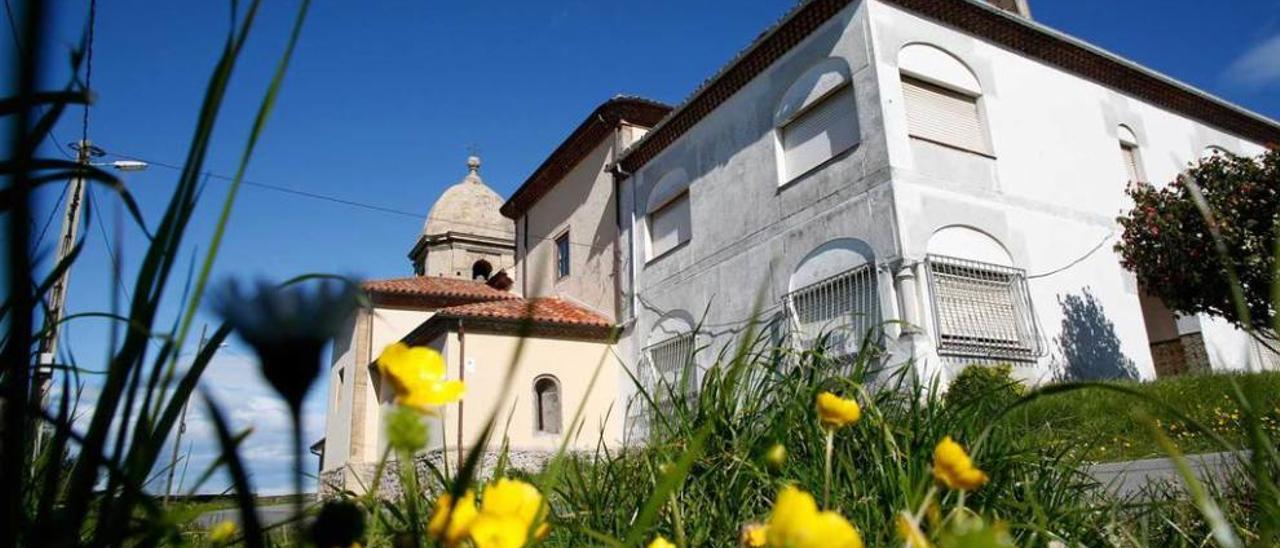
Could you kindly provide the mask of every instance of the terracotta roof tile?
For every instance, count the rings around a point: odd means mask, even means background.
[[[450,331],[480,332],[542,338],[564,338],[605,342],[613,341],[617,334],[615,325],[605,316],[568,301],[556,298],[536,298],[495,301],[462,305],[442,309],[404,338],[411,344],[425,344]]]
[[[599,327],[613,327],[609,319],[600,314],[565,300],[547,297],[526,300],[521,299],[485,302],[457,306],[443,309],[437,312],[437,316],[456,319],[488,319],[522,321],[528,319],[535,323],[541,323],[561,325],[577,325]]]
[[[414,305],[433,308],[438,308],[480,302],[519,299],[517,295],[490,287],[481,282],[462,279],[421,276],[364,281],[361,286],[372,298],[376,304]]]

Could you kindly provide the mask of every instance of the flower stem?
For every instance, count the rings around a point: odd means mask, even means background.
[[[303,469],[304,465],[303,448],[303,436],[300,409],[290,406],[293,431],[294,483],[294,512],[295,526],[299,539],[303,538],[303,487]]]
[[[831,502],[829,501],[832,478],[832,468],[834,435],[835,429],[826,429],[825,463],[824,474],[823,508],[828,510]]]
[[[675,531],[676,543],[678,547],[687,547],[686,536],[683,524],[682,516],[674,490],[670,495],[670,503],[672,508]]]

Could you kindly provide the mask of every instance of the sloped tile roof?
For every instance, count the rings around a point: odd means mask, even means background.
[[[671,111],[671,106],[642,97],[618,95],[599,105],[545,160],[501,207],[501,213],[508,218],[517,219],[556,185],[603,140],[612,136],[614,128],[622,122],[651,128]]]
[[[452,278],[420,276],[365,281],[361,286],[371,297],[375,304],[398,306],[410,306],[424,308],[441,308],[483,302],[520,299],[517,295],[490,287],[481,282]]]
[[[448,318],[473,319],[493,319],[523,321],[564,325],[581,325],[603,327],[611,327],[612,323],[604,316],[565,300],[556,298],[535,298],[485,302],[452,307],[440,310],[436,315]]]
[[[544,297],[532,299],[514,299],[472,303],[442,309],[408,335],[406,340],[414,344],[425,344],[444,332],[461,328],[469,332],[476,331],[536,337],[557,337],[606,341],[614,338],[616,327],[608,318],[584,307],[559,298]]]

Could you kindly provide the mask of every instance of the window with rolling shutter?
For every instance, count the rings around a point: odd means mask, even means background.
[[[688,191],[686,190],[650,213],[648,217],[649,249],[648,257],[652,259],[663,255],[691,238],[691,217]]]
[[[914,137],[962,149],[985,154],[989,153],[986,138],[976,97],[904,75],[902,81],[909,134]]]
[[[852,86],[847,84],[807,108],[780,128],[780,139],[783,152],[784,174],[784,183],[806,173],[855,145],[859,137]]]
[[[1033,359],[1041,354],[1040,339],[1024,272],[1019,269],[964,259],[930,255],[925,258],[928,266],[929,286],[933,298],[935,327],[939,352],[943,354],[1002,358],[1014,360]]]

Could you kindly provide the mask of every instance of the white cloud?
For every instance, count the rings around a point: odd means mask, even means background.
[[[1227,80],[1238,85],[1254,88],[1262,88],[1280,84],[1280,34],[1277,34],[1246,51],[1227,68],[1224,74]]]

